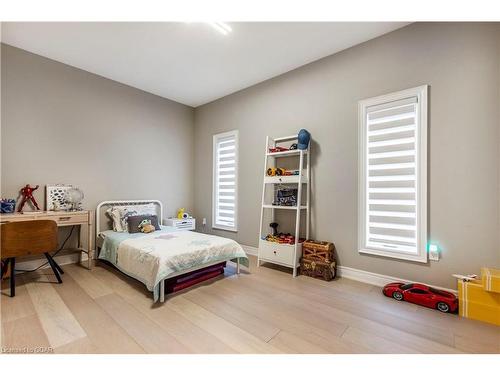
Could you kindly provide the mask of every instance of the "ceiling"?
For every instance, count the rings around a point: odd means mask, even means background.
[[[402,27],[408,23],[394,22],[317,22],[228,23],[233,31],[227,35],[223,35],[207,23],[158,22],[154,23],[136,22],[132,23],[110,22],[12,22],[2,24],[2,42],[146,91],[194,107],[199,106],[342,50]]]

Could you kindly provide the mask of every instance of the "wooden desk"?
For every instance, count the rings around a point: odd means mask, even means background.
[[[80,230],[78,232],[78,250],[87,254],[88,256],[88,261],[87,268],[90,269],[92,264],[93,253],[92,248],[92,239],[94,234],[93,225],[94,218],[93,211],[36,211],[34,212],[17,213],[7,214],[0,214],[0,224],[17,221],[38,220],[52,220],[56,222],[58,226],[71,226],[76,225],[80,226]],[[87,226],[87,247],[83,249],[81,242],[81,229],[83,226]]]

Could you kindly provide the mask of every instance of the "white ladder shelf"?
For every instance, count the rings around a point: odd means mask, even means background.
[[[297,270],[302,252],[302,245],[299,241],[301,225],[301,213],[305,209],[306,239],[309,238],[310,214],[310,167],[311,141],[307,150],[292,150],[272,153],[268,150],[283,144],[299,141],[297,135],[293,136],[274,138],[266,137],[266,144],[262,196],[257,266],[260,266],[261,262],[268,262],[288,267],[293,269],[293,277],[297,277]],[[270,222],[275,222],[275,210],[295,211],[295,244],[282,244],[265,240]],[[272,184],[292,184],[297,185],[297,206],[278,206],[266,202],[266,186]],[[267,169],[271,166],[276,166],[276,158],[293,157],[298,158],[298,175],[286,176],[267,176]],[[265,223],[265,210],[271,210],[272,221]],[[303,198],[304,188],[306,196],[305,203]],[[304,169],[304,159],[306,165]]]

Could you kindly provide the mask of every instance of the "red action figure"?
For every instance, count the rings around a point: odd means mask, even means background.
[[[37,185],[33,188],[28,184],[23,188],[21,189],[22,199],[20,205],[17,212],[21,212],[25,203],[30,200],[37,210],[41,210],[40,209],[35,199],[32,194],[33,192],[39,188],[39,185]]]

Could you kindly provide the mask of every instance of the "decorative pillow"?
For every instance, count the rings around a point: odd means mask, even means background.
[[[141,223],[145,220],[148,220],[155,230],[159,230],[161,229],[158,223],[158,217],[155,215],[140,215],[136,216],[132,216],[128,217],[128,232],[131,233],[137,233],[141,232],[141,226],[140,228]]]
[[[113,230],[119,232],[126,232],[128,228],[127,222],[129,217],[133,216],[144,215],[156,215],[156,209],[155,204],[151,203],[149,204],[139,205],[117,206],[110,209],[108,213],[113,220]]]

